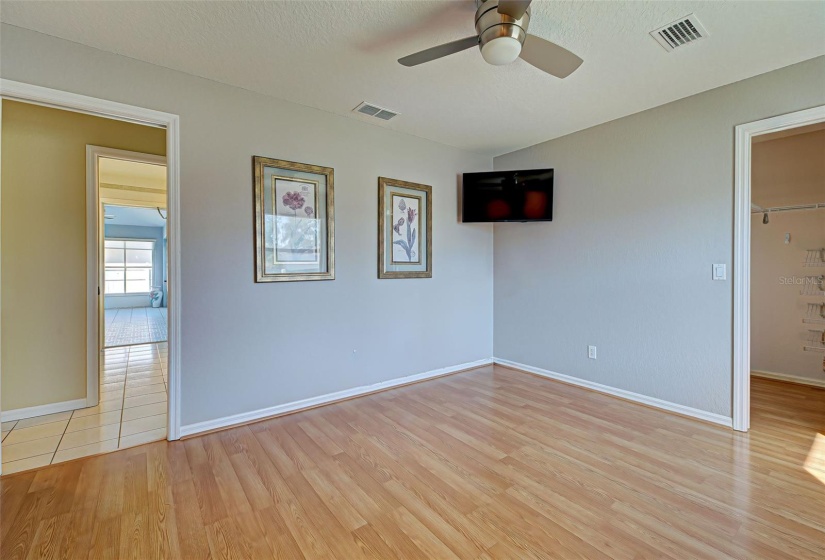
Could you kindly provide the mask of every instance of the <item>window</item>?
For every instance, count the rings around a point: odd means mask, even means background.
[[[105,294],[125,294],[150,293],[154,274],[153,267],[153,257],[154,241],[146,241],[108,239],[104,240],[105,263]]]

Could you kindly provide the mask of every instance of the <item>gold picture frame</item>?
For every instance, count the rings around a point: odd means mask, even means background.
[[[383,177],[379,177],[378,184],[378,279],[403,278],[432,278],[432,186]]]
[[[255,282],[264,282],[334,280],[334,172],[333,168],[257,156],[253,156],[253,174],[255,225]]]

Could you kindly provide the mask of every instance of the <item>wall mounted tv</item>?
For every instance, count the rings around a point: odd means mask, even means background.
[[[553,199],[553,183],[554,173],[553,169],[486,172],[463,174],[462,189],[462,222],[513,222],[552,221]]]

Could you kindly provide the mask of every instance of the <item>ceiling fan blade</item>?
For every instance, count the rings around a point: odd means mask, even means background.
[[[519,57],[539,69],[559,78],[566,78],[583,63],[582,59],[573,53],[556,44],[528,33]]]
[[[523,16],[531,3],[532,0],[499,0],[497,11],[501,14],[509,16],[517,20]]]
[[[478,45],[479,41],[478,36],[473,36],[423,50],[399,59],[398,62],[404,66],[411,67],[462,51]]]

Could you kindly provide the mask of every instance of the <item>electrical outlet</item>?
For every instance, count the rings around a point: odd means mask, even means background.
[[[597,359],[597,350],[596,346],[588,346],[588,358],[593,360]]]

